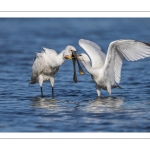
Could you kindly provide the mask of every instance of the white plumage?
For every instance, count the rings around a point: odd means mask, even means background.
[[[50,80],[50,82],[52,86],[52,97],[54,100],[54,76],[57,72],[58,71],[60,66],[63,64],[66,59],[72,59],[72,52],[76,52],[76,49],[72,46],[68,45],[63,51],[58,54],[56,51],[51,49],[45,48],[40,52],[42,53],[37,53],[34,60],[32,68],[32,72],[31,77],[30,84],[33,84],[38,82],[41,88],[41,96],[43,97],[42,85],[44,81]]]
[[[85,50],[90,57],[92,62],[92,67],[90,64],[90,60],[86,54],[82,54],[78,55],[78,59],[82,62],[86,69],[89,73],[96,84],[96,88],[98,96],[100,96],[100,88],[107,90],[110,95],[111,95],[111,89],[113,88],[120,87],[118,84],[120,83],[121,75],[121,70],[124,58],[125,59],[129,61],[133,61],[141,59],[146,57],[150,57],[150,44],[148,43],[138,41],[134,40],[117,40],[110,43],[108,48],[107,55],[106,55],[102,52],[100,47],[96,44],[95,43],[88,40],[80,39],[79,41],[79,45]]]

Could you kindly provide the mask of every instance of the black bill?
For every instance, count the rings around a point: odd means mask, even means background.
[[[74,52],[76,51],[72,52],[72,60],[76,59],[74,60],[77,61],[79,70],[79,72],[82,76],[83,75],[85,74],[78,60],[76,52]]]
[[[76,58],[74,56],[72,59],[74,72],[73,79],[73,80],[76,84],[77,82],[76,69]]]

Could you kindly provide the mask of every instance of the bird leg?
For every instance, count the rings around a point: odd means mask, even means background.
[[[52,99],[54,99],[54,87],[52,87]]]
[[[52,88],[52,99],[54,99],[54,76],[50,76],[50,81]]]
[[[42,99],[44,96],[43,97],[43,92],[42,87],[40,87],[41,91],[41,95]]]
[[[96,84],[96,89],[98,96],[99,98],[100,96],[100,89]]]
[[[111,85],[109,84],[107,84],[107,90],[110,96],[111,96]]]
[[[38,80],[39,80],[39,84],[41,89],[41,97],[43,98],[44,97],[43,94],[42,86],[43,82],[43,76],[41,75],[39,75]]]

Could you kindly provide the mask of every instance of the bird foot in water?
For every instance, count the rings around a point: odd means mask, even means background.
[[[98,100],[103,99],[101,98],[103,97],[99,96],[95,99]]]

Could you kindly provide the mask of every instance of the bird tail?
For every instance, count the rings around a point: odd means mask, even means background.
[[[117,84],[117,88],[123,89],[122,88],[122,87],[118,85]]]
[[[122,89],[122,87],[118,84],[116,82],[114,86],[111,87],[115,88],[118,88]]]
[[[31,80],[30,79],[29,84],[35,84],[36,83],[36,79],[35,81],[32,77]]]
[[[29,84],[33,84],[34,83],[30,80]]]

